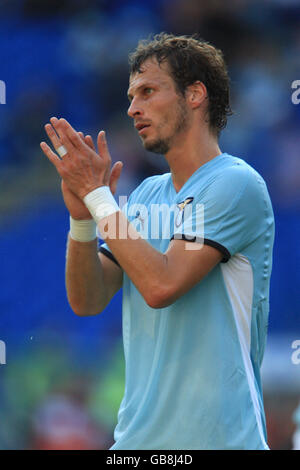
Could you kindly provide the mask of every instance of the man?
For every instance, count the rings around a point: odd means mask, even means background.
[[[123,163],[117,162],[110,171],[111,161],[104,131],[98,132],[98,154],[90,137],[76,132],[65,119],[52,118],[45,130],[62,159],[43,142],[40,147],[62,176],[62,191],[70,216],[71,226],[67,252],[66,283],[69,302],[75,313],[82,316],[102,312],[116,292],[123,286],[123,334],[126,369],[125,393],[120,407],[113,449],[267,449],[260,371],[266,337],[274,226],[273,212],[266,186],[260,175],[241,159],[221,152],[217,139],[230,113],[228,76],[221,52],[206,42],[183,36],[177,37],[163,33],[148,41],[142,41],[130,58],[131,69],[128,94],[130,105],[128,110],[146,150],[164,155],[170,167],[170,173],[147,178],[130,196],[126,207],[121,212],[113,196]],[[105,243],[97,254],[96,224]],[[168,217],[152,212],[153,207],[169,207]]]

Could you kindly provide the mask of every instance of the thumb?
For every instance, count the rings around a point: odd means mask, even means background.
[[[114,194],[115,194],[117,186],[117,184],[121,174],[123,166],[123,162],[119,161],[115,163],[111,171],[110,179],[109,184],[110,189],[113,195]]]

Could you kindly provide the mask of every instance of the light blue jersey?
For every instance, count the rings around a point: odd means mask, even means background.
[[[179,299],[166,308],[154,309],[148,306],[125,272],[123,287],[123,335],[126,369],[125,393],[119,411],[113,450],[146,449],[188,450],[193,449],[267,449],[265,421],[260,374],[267,332],[269,305],[269,292],[274,234],[274,219],[271,203],[265,183],[261,176],[243,160],[223,153],[197,169],[177,194],[170,173],[147,178],[130,196],[126,210],[128,217],[144,235],[156,250],[165,253],[172,238],[183,238],[182,243],[203,243],[216,247],[223,255],[223,259],[205,278]],[[175,208],[168,224],[165,215],[160,218],[160,227],[152,227],[153,219],[152,206],[161,204]],[[197,206],[203,209],[204,225],[196,222],[197,211],[191,210]],[[105,243],[99,250],[113,258]],[[146,218],[145,207],[149,211]]]

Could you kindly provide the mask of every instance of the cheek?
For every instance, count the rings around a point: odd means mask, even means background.
[[[159,128],[171,127],[174,120],[174,110],[175,112],[173,105],[172,107],[168,101],[165,106],[162,106],[157,114],[157,118],[156,121],[158,124]]]
[[[178,119],[178,106],[175,105],[173,98],[171,101],[170,99],[162,100],[157,101],[153,101],[149,106],[148,110],[146,111],[146,115],[148,114],[152,122],[152,126],[155,131],[165,134],[165,133],[172,132],[176,126],[176,123]]]
[[[168,108],[166,109],[165,109],[163,114],[161,117],[160,121],[159,128],[162,132],[167,133],[173,131],[176,122],[176,118],[177,116],[172,109]]]

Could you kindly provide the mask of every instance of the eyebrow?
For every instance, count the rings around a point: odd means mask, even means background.
[[[150,82],[145,82],[137,87],[138,88],[134,89],[135,92],[139,91],[141,88],[148,87],[154,87],[155,85],[149,81]],[[130,92],[129,94],[129,90],[128,89],[127,96],[129,101],[131,101],[133,97],[133,96]]]

